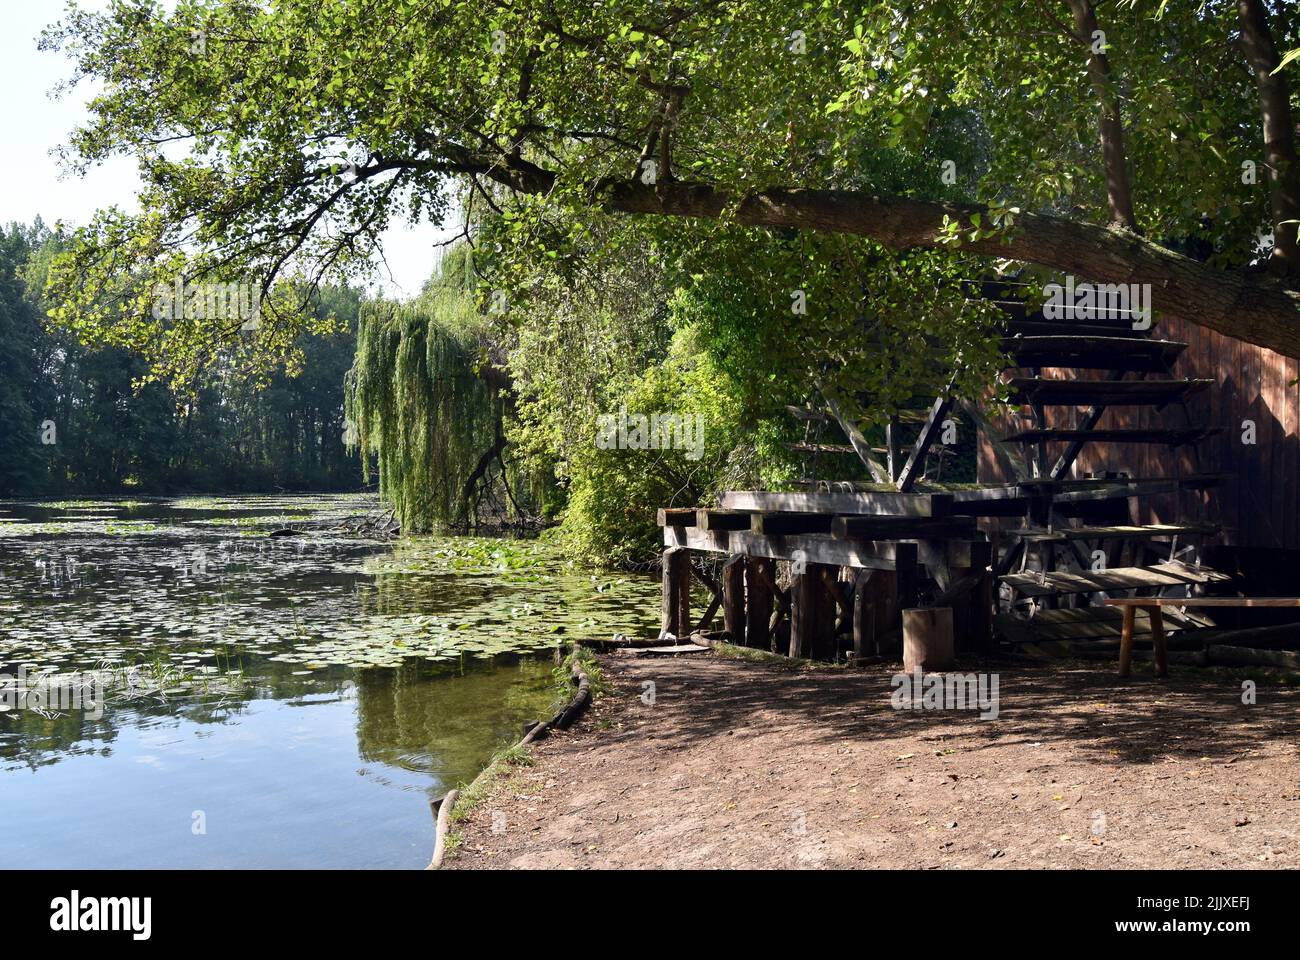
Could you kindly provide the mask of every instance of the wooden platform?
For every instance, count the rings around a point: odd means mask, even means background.
[[[1007,575],[1000,578],[1028,598],[1107,591],[1196,585],[1229,580],[1228,575],[1209,570],[1199,570],[1177,562],[1145,567],[1123,567],[1089,573],[1060,571],[1041,574],[1030,572]]]
[[[1068,368],[1155,373],[1165,372],[1188,344],[1180,342],[1105,335],[1085,336],[1070,334],[1051,336],[1020,336],[1003,338],[1000,342],[1001,349],[1010,355],[1015,366],[1022,368]]]
[[[1166,429],[1121,428],[1095,429],[1051,428],[1036,428],[1023,430],[1002,438],[1004,443],[1028,443],[1080,441],[1090,443],[1101,442],[1122,443],[1159,444],[1178,446],[1196,443],[1222,432],[1221,427],[1208,428]]]
[[[1004,531],[1007,536],[1034,542],[1106,539],[1134,540],[1187,535],[1209,536],[1217,533],[1220,529],[1216,524],[1183,524],[1118,525],[1112,526],[1064,527],[1055,529],[1033,528]]]
[[[1187,398],[1209,387],[1214,382],[1208,379],[1168,380],[1088,380],[1025,378],[1016,377],[1006,381],[1011,388],[1010,402],[1017,404],[1060,405],[1074,406],[1091,405],[1111,406],[1162,405]]]

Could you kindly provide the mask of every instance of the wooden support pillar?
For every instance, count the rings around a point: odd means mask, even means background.
[[[898,625],[901,630],[901,610],[917,606],[919,589],[918,546],[914,543],[901,542],[896,545],[897,599],[899,606]]]
[[[745,617],[745,642],[748,646],[771,650],[769,622],[772,610],[773,599],[769,581],[775,580],[775,562],[769,558],[751,557],[745,559],[745,588],[746,594]]]
[[[875,611],[872,594],[872,577],[877,572],[870,569],[858,569],[856,573],[853,594],[852,627],[853,637],[853,652],[855,660],[878,654]]]
[[[746,617],[745,596],[745,574],[746,570],[744,557],[734,554],[724,564],[722,570],[722,582],[724,629],[728,634],[731,643],[741,645],[745,644],[745,621]]]
[[[808,570],[792,577],[790,588],[790,632],[788,654],[792,659],[811,655],[815,639],[817,595],[820,577],[814,570]]]
[[[900,542],[895,545],[895,570],[879,571],[868,581],[874,614],[875,653],[883,655],[900,648],[902,641],[902,610],[917,606],[920,574],[918,566],[919,560],[917,543]]]
[[[1163,626],[1163,611],[1158,605],[1148,608],[1149,619],[1152,636],[1155,671],[1156,676],[1162,678],[1167,676],[1167,643]]]
[[[672,547],[664,551],[662,557],[662,611],[661,636],[671,634],[679,639],[687,639],[692,625],[690,619],[690,591],[691,577],[690,550],[684,547]]]
[[[995,580],[990,566],[980,571],[978,581],[972,598],[973,612],[972,646],[975,651],[983,655],[990,655],[994,653],[994,644]]]
[[[836,647],[835,634],[837,603],[836,595],[832,592],[838,589],[838,567],[832,565],[816,564],[809,564],[808,572],[815,578],[813,589],[814,616],[813,625],[813,643],[809,654],[812,658],[829,662],[836,658]]]
[[[901,618],[897,587],[898,577],[897,570],[881,570],[876,573],[867,585],[874,625],[875,651],[876,655],[884,655],[901,645]]]
[[[957,652],[986,652],[992,637],[991,561],[992,545],[985,541],[973,541],[969,544],[970,566],[954,568],[952,572],[953,584],[968,583],[969,587],[952,598],[954,635]]]
[[[790,657],[804,657],[813,647],[813,624],[816,614],[814,607],[814,590],[816,583],[816,576],[807,572],[790,577]]]

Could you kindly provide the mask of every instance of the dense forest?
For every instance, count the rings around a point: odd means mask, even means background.
[[[149,365],[138,352],[118,345],[87,346],[71,331],[49,324],[44,289],[50,259],[63,247],[66,239],[40,223],[0,227],[0,497],[45,497],[72,494],[96,494],[358,489],[362,484],[360,460],[346,446],[342,380],[352,362],[361,294],[349,288],[326,288],[317,299],[318,314],[337,318],[337,330],[327,334],[303,332],[297,342],[302,357],[294,370],[278,369],[262,378],[217,366],[180,388],[148,378]]]

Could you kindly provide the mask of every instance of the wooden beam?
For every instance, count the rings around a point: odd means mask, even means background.
[[[832,536],[837,539],[891,540],[896,539],[938,538],[965,536],[972,536],[977,528],[973,518],[950,517],[937,520],[906,517],[866,516],[839,515],[833,518],[831,526]]]
[[[891,418],[885,428],[887,464],[887,470],[890,482],[896,485],[898,475],[896,467],[897,430],[898,426],[896,418]]]
[[[701,530],[723,531],[740,530],[749,530],[751,526],[750,513],[741,511],[731,510],[707,509],[701,508],[696,513],[695,526]]]
[[[910,492],[924,466],[924,459],[934,440],[941,430],[943,421],[952,407],[952,397],[945,393],[934,401],[927,419],[923,425],[911,454],[899,473],[896,485],[900,492]]]
[[[797,453],[815,453],[838,454],[856,455],[856,450],[851,445],[805,442],[799,441],[797,442],[787,442],[783,444],[785,448]]]
[[[1024,458],[1010,446],[999,438],[1001,431],[995,428],[975,403],[963,400],[958,404],[962,411],[968,415],[994,451],[995,455],[1003,460],[1015,480],[1024,480],[1030,478],[1030,471]]]
[[[656,518],[658,526],[696,526],[696,508],[659,508],[656,512]]]
[[[750,528],[752,532],[767,536],[780,536],[830,533],[835,516],[828,514],[804,512],[763,512],[752,514]]]
[[[721,586],[706,570],[699,568],[693,568],[693,572],[696,577],[706,588],[713,598],[720,600],[722,591]]]
[[[1000,498],[996,499],[975,499],[957,502],[953,507],[954,516],[973,517],[1024,517],[1030,514],[1030,504],[1026,498]]]
[[[991,562],[992,558],[992,544],[984,541],[971,543],[970,566],[954,567],[952,571],[953,581],[947,589],[933,601],[936,607],[949,606],[953,608],[954,637],[960,651],[974,651],[985,652],[991,639],[993,609],[991,588],[992,582]]]
[[[787,560],[801,559],[811,563],[824,563],[841,566],[889,570],[894,568],[898,542],[884,540],[837,540],[827,535],[803,535],[767,536],[748,531],[720,532],[700,531],[695,528],[664,527],[664,542],[667,547],[688,547],[694,550]],[[931,568],[940,563],[956,566],[969,565],[970,539],[942,538],[926,545],[927,563]]]
[[[901,630],[901,610],[917,606],[919,581],[918,546],[913,543],[900,542],[897,546],[896,556],[897,586],[897,594],[900,613],[899,626]]]
[[[722,509],[761,512],[787,511],[899,516],[940,517],[948,515],[956,498],[953,494],[901,493],[894,491],[863,491],[836,493],[749,491],[728,491],[722,495],[720,505]],[[1015,495],[1015,487],[1007,487],[1011,495]]]
[[[717,612],[721,604],[721,597],[715,594],[712,598],[705,612],[696,626],[695,632],[702,632],[706,631]]]
[[[848,438],[859,458],[867,468],[874,481],[881,483],[891,483],[892,479],[884,468],[872,454],[870,446],[860,429],[843,415],[833,395],[821,383],[816,384],[826,401],[828,411]]]
[[[813,648],[816,617],[816,589],[819,578],[817,574],[808,572],[793,575],[790,590],[790,615],[791,621],[788,654],[791,658],[804,657]]]

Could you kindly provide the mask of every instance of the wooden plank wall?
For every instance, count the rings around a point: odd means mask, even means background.
[[[1222,544],[1241,547],[1300,549],[1300,386],[1295,383],[1300,374],[1298,361],[1178,319],[1165,318],[1153,335],[1190,344],[1174,367],[1174,377],[1212,378],[1219,385],[1189,400],[1190,425],[1177,404],[1160,411],[1142,408],[1108,409],[1098,427],[1221,426],[1224,432],[1201,443],[1198,450],[1136,445],[1088,445],[1074,467],[1077,476],[1108,471],[1125,471],[1138,478],[1221,472],[1236,474],[1217,489],[1149,499],[1135,518],[1142,522],[1173,522],[1178,519],[1211,521],[1225,527]],[[980,482],[1008,481],[986,439],[980,438],[979,475]],[[1257,426],[1256,446],[1242,444],[1242,421],[1251,418]],[[1072,425],[1070,409],[1048,411],[1053,426]],[[1088,373],[1050,370],[1043,375],[1072,377]],[[1054,444],[1049,452],[1057,456],[1063,447]],[[1031,371],[1016,371],[1016,375],[1029,376]]]

